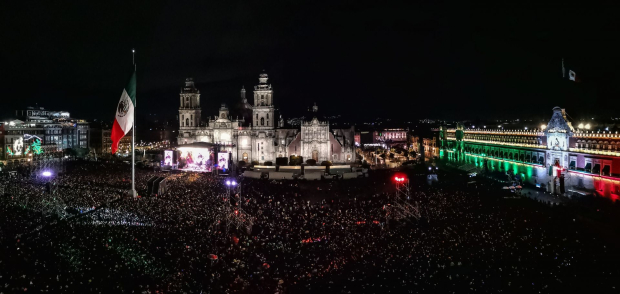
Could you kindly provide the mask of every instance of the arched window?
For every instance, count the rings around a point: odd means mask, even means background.
[[[261,126],[264,126],[265,121],[264,118],[259,119],[261,120]]]

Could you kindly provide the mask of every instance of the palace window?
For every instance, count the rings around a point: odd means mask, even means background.
[[[260,119],[261,123],[261,126],[264,126],[265,122],[264,118],[262,118]]]

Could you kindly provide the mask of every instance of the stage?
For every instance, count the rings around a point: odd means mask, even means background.
[[[212,172],[217,169],[227,171],[229,167],[229,163],[230,157],[228,152],[220,152],[216,154],[216,149],[214,145],[215,144],[200,142],[180,146],[177,149],[180,153],[176,162],[179,170],[187,172]]]

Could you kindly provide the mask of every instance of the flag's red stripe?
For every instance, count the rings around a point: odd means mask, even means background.
[[[122,129],[117,120],[115,119],[111,133],[111,137],[112,143],[111,150],[112,154],[115,154],[118,148],[119,143],[122,138],[123,136],[124,138],[125,133]]]

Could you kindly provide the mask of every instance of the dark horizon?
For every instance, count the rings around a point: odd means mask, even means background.
[[[249,99],[259,73],[264,69],[273,83],[275,106],[287,117],[301,116],[315,101],[326,114],[365,120],[381,117],[407,121],[426,118],[456,120],[486,118],[550,117],[553,106],[565,107],[575,118],[584,116],[609,117],[620,109],[614,102],[620,95],[618,69],[620,61],[614,57],[620,46],[615,36],[619,24],[613,13],[619,5],[537,6],[519,5],[475,6],[464,3],[433,2],[387,4],[375,2],[339,2],[324,6],[308,1],[291,3],[263,2],[259,4],[232,2],[216,5],[201,2],[193,3],[106,4],[80,3],[60,7],[47,3],[11,3],[0,13],[4,45],[0,47],[4,96],[1,118],[12,118],[15,110],[37,105],[54,110],[67,110],[77,118],[113,120],[115,106],[131,72],[131,49],[135,47],[138,67],[138,115],[153,113],[172,118],[177,114],[179,90],[186,77],[194,77],[202,95],[204,117],[215,115],[220,104],[235,105],[239,100],[239,90],[244,84]],[[566,59],[566,68],[575,70],[582,81],[576,84],[561,78],[561,59]]]

